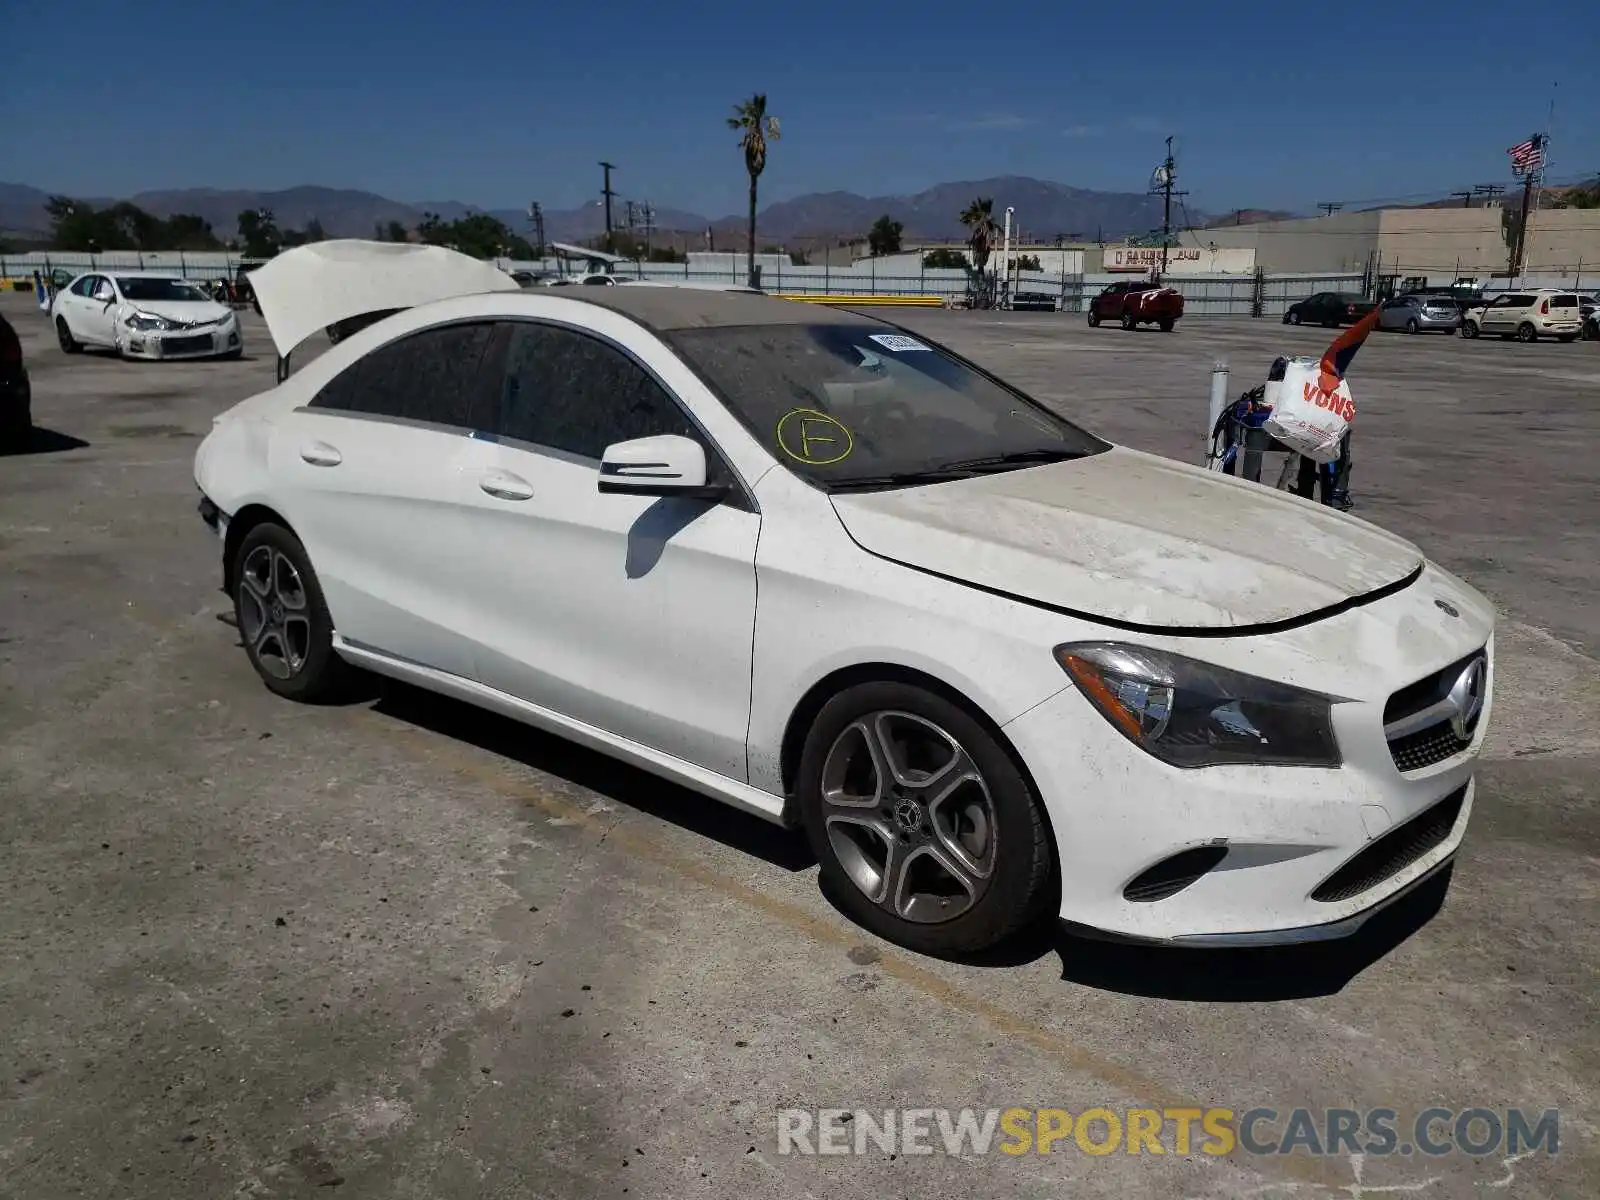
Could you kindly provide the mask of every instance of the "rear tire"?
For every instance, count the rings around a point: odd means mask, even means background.
[[[63,352],[69,354],[82,353],[83,345],[75,339],[64,317],[58,315],[55,320],[56,331],[60,347]]]
[[[1538,340],[1538,332],[1531,322],[1523,322],[1516,330],[1516,339],[1524,343],[1532,343]]]
[[[1036,916],[1048,897],[1053,861],[1051,837],[1031,788],[1009,753],[976,717],[948,699],[906,682],[870,682],[841,691],[822,708],[808,733],[799,768],[796,793],[808,839],[819,861],[825,889],[848,915],[874,934],[918,952],[947,956],[967,954],[997,945]],[[893,756],[891,768],[880,773],[881,751]],[[966,783],[950,784],[957,771],[970,774]]]
[[[1290,311],[1285,318],[1285,322],[1298,327],[1302,322],[1301,314],[1297,311]]]
[[[348,693],[355,671],[332,650],[333,625],[316,575],[304,547],[289,529],[266,521],[250,530],[241,542],[230,571],[237,626],[249,660],[269,690],[282,697],[305,703],[318,703],[337,699]]]
[[[1138,322],[1134,315],[1125,309],[1120,318],[1121,327],[1125,330],[1133,330],[1137,328]]]

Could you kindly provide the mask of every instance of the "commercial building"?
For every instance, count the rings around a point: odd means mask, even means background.
[[[1184,244],[1254,250],[1257,266],[1267,273],[1335,271],[1402,276],[1424,276],[1444,283],[1463,276],[1486,278],[1506,275],[1510,264],[1510,226],[1517,210],[1497,205],[1485,207],[1391,208],[1336,213],[1327,216],[1198,229],[1183,234]],[[1523,275],[1580,280],[1585,276],[1600,281],[1600,210],[1544,209],[1531,215],[1525,242]]]

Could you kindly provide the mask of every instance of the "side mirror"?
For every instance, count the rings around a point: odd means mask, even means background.
[[[695,440],[679,435],[656,435],[613,444],[605,448],[599,470],[598,489],[600,493],[716,499],[726,494],[726,487],[707,484],[706,458],[703,447]]]

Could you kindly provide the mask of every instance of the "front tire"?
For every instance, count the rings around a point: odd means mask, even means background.
[[[286,528],[266,521],[250,530],[241,542],[230,573],[238,629],[251,663],[267,687],[278,695],[308,704],[337,698],[346,691],[354,672],[332,649],[333,626],[316,574],[300,541]]]
[[[912,950],[942,956],[967,954],[997,945],[1037,915],[1046,899],[1053,861],[1050,839],[1040,808],[1016,763],[984,725],[956,703],[909,683],[877,682],[858,685],[835,696],[821,709],[807,737],[798,774],[797,795],[808,839],[820,862],[823,884],[849,916],[875,934]]]
[[[56,316],[55,325],[59,346],[64,353],[71,354],[82,353],[83,345],[75,339],[68,325],[63,316]]]
[[[1166,318],[1159,321],[1159,327],[1162,332],[1168,333],[1173,332],[1176,323],[1174,318]]]
[[[1480,330],[1478,325],[1475,321],[1469,320],[1465,320],[1460,327],[1460,335],[1466,339],[1475,339],[1479,336]]]
[[[1414,335],[1420,333],[1420,326],[1416,319],[1413,318],[1408,320],[1405,326],[1405,333]]]

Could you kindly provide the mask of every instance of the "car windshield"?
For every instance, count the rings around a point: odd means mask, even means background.
[[[180,279],[144,277],[119,277],[117,281],[120,292],[126,300],[151,302],[170,301],[201,301],[207,299],[196,287]]]
[[[781,461],[802,476],[831,490],[909,485],[1086,456],[1109,448],[1108,444],[922,340],[880,323],[797,324],[691,329],[669,335],[679,352],[720,394],[741,422]]]

